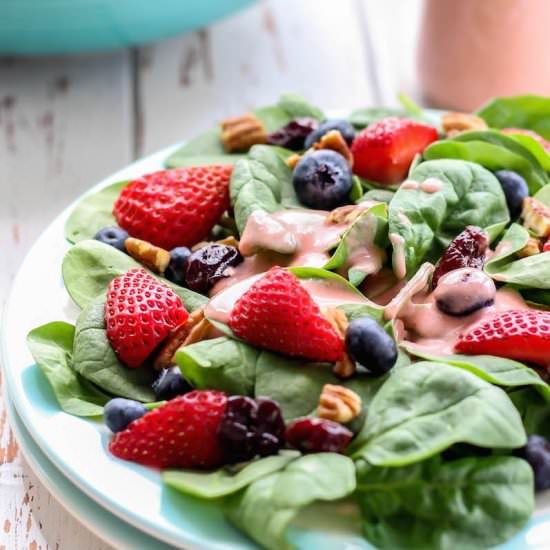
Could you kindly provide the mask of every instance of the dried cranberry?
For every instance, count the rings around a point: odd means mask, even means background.
[[[487,233],[477,226],[467,226],[449,245],[437,265],[432,278],[432,287],[435,288],[440,278],[445,274],[453,270],[468,267],[482,270],[484,262],[484,257],[489,243],[489,239]]]
[[[271,145],[275,145],[287,148],[293,150],[303,150],[306,137],[318,127],[318,122],[314,119],[306,117],[302,117],[293,120],[281,128],[268,135],[267,143]]]
[[[316,418],[302,418],[294,421],[289,424],[286,430],[285,437],[288,443],[299,450],[305,453],[328,452],[333,452],[342,453],[347,447],[353,436],[352,432],[340,424],[332,421]]]
[[[215,283],[221,279],[229,276],[228,268],[236,266],[242,262],[243,258],[239,252],[235,247],[224,245],[212,244],[199,249],[191,254],[187,260],[187,264],[185,278],[186,286],[190,289],[197,292],[204,293],[208,291]]]
[[[276,454],[284,443],[284,423],[279,405],[273,400],[265,398],[254,399],[244,396],[233,396],[228,398],[226,408],[218,429],[218,436],[223,455],[224,463],[229,464],[251,460],[257,455],[264,456]]]

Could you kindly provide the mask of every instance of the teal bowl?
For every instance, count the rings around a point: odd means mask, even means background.
[[[254,0],[0,0],[0,54],[49,54],[68,53],[133,46],[195,29],[206,25],[254,2]]]

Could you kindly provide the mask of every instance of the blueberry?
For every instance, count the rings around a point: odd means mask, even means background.
[[[368,317],[360,317],[351,321],[346,331],[346,335],[345,339],[347,351],[354,360],[364,367],[371,373],[375,375],[381,375],[387,372],[394,366],[398,355],[397,348],[394,341],[376,321]]]
[[[173,368],[162,369],[152,385],[156,400],[160,401],[164,400],[168,400],[191,391],[191,387],[183,377],[178,367],[171,367]]]
[[[523,200],[529,195],[528,187],[524,178],[516,172],[507,170],[501,170],[494,173],[499,181],[503,190],[511,217],[516,218],[521,212]]]
[[[185,282],[185,274],[187,261],[192,252],[186,247],[181,246],[175,248],[170,251],[170,261],[165,271],[164,276],[172,282],[181,286],[184,286]]]
[[[117,227],[106,227],[101,229],[95,234],[94,239],[111,246],[123,252],[126,252],[125,242],[129,235],[124,229]]]
[[[104,422],[111,431],[116,433],[123,430],[134,420],[141,418],[147,411],[147,410],[143,404],[133,400],[122,398],[114,398],[107,402],[104,408]]]
[[[305,141],[305,147],[308,148],[321,139],[324,134],[331,130],[338,130],[347,143],[351,145],[355,137],[355,129],[348,121],[341,119],[329,119],[320,124],[316,130],[309,134]]]
[[[330,210],[349,202],[349,196],[352,186],[352,172],[350,166],[343,156],[333,150],[318,150],[303,157],[296,166],[293,177],[293,184],[298,197],[301,203],[313,209]]]
[[[243,258],[237,249],[231,246],[212,244],[199,249],[191,254],[187,262],[186,276],[185,280],[187,288],[200,293],[205,293],[212,288],[217,281],[230,275],[229,268],[236,266],[242,262]]]
[[[525,459],[531,466],[534,472],[535,488],[536,491],[542,491],[550,488],[550,441],[544,437],[537,435],[529,435],[527,445],[515,453],[519,456]]]

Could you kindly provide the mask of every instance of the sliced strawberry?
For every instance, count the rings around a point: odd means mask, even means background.
[[[178,467],[185,468],[213,468],[221,464],[221,451],[218,440],[217,431],[226,406],[227,398],[223,392],[209,391],[194,391],[175,398],[159,408],[152,410],[133,422],[124,430],[115,434],[109,445],[110,452],[119,458],[158,468]]]
[[[236,303],[231,312],[228,324],[236,336],[256,346],[289,355],[303,357],[311,360],[332,362],[342,358],[344,349],[342,340],[309,294],[294,275],[284,268],[273,267],[249,288]]]
[[[432,142],[438,139],[437,131],[434,127],[405,118],[389,117],[372,124],[358,134],[352,144],[353,164],[353,172],[362,177],[384,184],[397,184],[406,178],[409,168],[416,154],[421,152]]]
[[[229,183],[232,167],[228,165],[212,165],[214,166],[194,167],[161,171],[147,175],[130,183],[123,189],[114,205],[113,214],[119,225],[133,237],[142,239],[169,250],[178,246],[191,246],[202,240],[207,236],[229,205]]]
[[[537,133],[531,130],[519,128],[504,128],[500,130],[506,134],[520,134],[525,135],[531,137],[541,144],[545,151],[550,154],[550,143]]]
[[[537,310],[511,310],[501,312],[487,320],[476,325],[460,338],[454,349],[458,352],[472,354],[486,354],[535,363],[545,366],[550,364],[550,312]]]
[[[544,243],[542,251],[545,252],[549,252],[550,250],[550,239]]]
[[[179,296],[144,270],[140,268],[134,268],[112,280],[108,287],[104,313],[107,336],[115,352],[121,361],[131,368],[138,368],[168,335],[172,330],[186,321],[188,314]]]

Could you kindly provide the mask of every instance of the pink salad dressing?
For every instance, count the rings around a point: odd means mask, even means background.
[[[430,177],[420,184],[420,189],[427,193],[435,193],[441,191],[443,188],[443,182],[435,177]]]
[[[404,239],[401,235],[394,233],[390,233],[389,236],[390,241],[393,247],[393,265],[395,274],[398,279],[404,279],[406,275],[406,262],[404,244]]]

